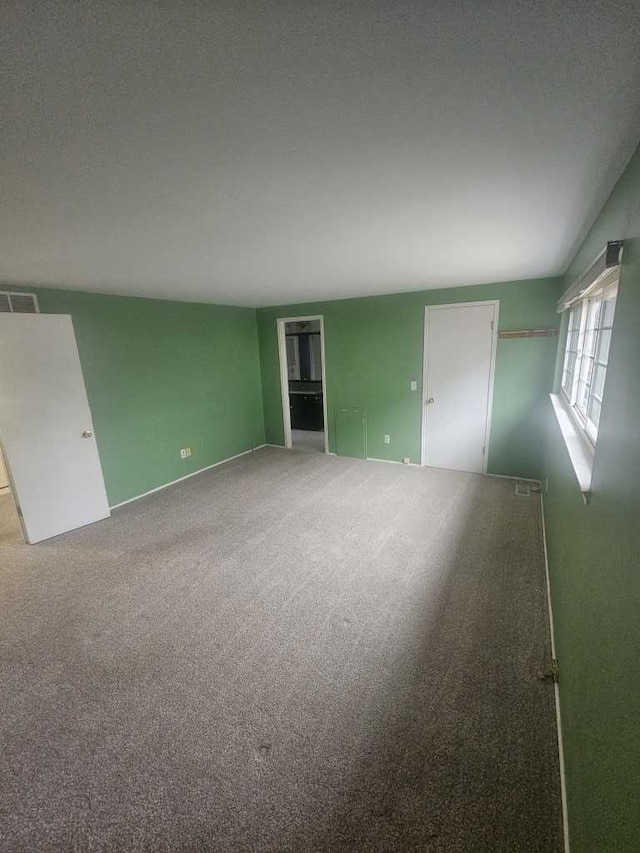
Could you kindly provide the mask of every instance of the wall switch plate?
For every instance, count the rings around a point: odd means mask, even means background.
[[[413,391],[417,391],[418,385],[418,384],[416,380],[411,380],[410,385],[410,390]]]
[[[384,444],[390,444],[390,436],[389,434],[385,434],[384,437]]]
[[[188,446],[186,449],[186,456],[189,457],[192,455],[190,446],[189,448]]]
[[[180,450],[180,457],[183,459],[187,458],[187,450],[188,449],[184,448]]]

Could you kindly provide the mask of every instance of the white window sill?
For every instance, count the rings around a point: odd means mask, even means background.
[[[563,399],[557,394],[550,394],[551,403],[573,467],[585,502],[588,503],[591,493],[591,486],[593,463],[593,452],[580,432]]]

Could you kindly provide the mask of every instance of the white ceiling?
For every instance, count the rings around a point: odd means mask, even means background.
[[[245,2],[29,2],[18,0],[1,5],[0,45],[2,80],[0,279],[9,284],[39,284],[127,294],[260,305],[536,277],[561,273],[639,140],[640,130],[640,2],[615,0],[424,0]]]

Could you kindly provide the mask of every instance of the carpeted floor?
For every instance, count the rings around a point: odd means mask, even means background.
[[[561,850],[561,820],[553,687],[537,677],[550,658],[538,496],[517,497],[511,480],[265,448],[116,511],[111,519],[33,547],[0,540],[0,704],[0,850],[5,851],[230,851],[332,851],[518,851],[552,853]]]
[[[7,491],[3,491],[0,495],[0,547],[3,545],[23,543],[24,539],[21,532],[20,523],[11,493]]]

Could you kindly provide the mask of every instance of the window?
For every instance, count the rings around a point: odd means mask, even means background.
[[[618,283],[618,269],[611,271],[597,287],[573,305],[570,311],[561,386],[563,396],[580,428],[593,447],[597,439],[611,338]]]

